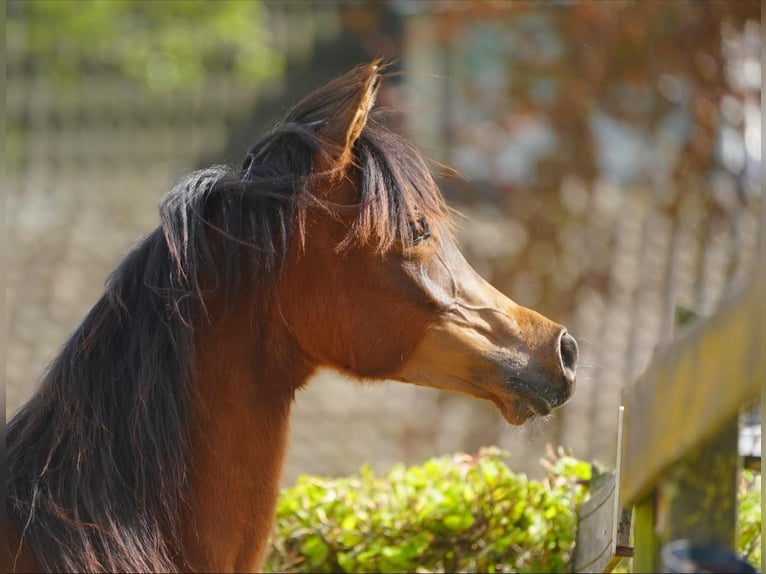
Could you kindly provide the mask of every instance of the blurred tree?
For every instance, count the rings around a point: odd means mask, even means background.
[[[716,226],[728,226],[734,212],[745,209],[761,195],[756,146],[745,141],[746,130],[755,131],[756,102],[761,77],[755,47],[759,23],[759,3],[751,0],[709,2],[609,2],[583,1],[538,5],[482,1],[450,5],[440,12],[427,15],[429,29],[438,40],[434,61],[444,62],[444,76],[455,79],[441,93],[442,100],[431,120],[444,135],[445,155],[437,158],[457,167],[467,178],[450,184],[465,202],[493,201],[529,232],[528,246],[514,258],[499,258],[493,271],[495,281],[516,293],[528,293],[525,303],[553,316],[566,316],[577,304],[568,294],[582,287],[604,294],[610,289],[613,273],[610,252],[620,235],[619,230],[603,241],[590,236],[596,203],[594,188],[607,183],[615,191],[614,202],[622,202],[628,191],[640,189],[655,218],[674,226],[682,220],[703,238]],[[562,263],[576,251],[568,245],[599,245],[604,249],[586,263],[570,260],[570,273],[562,273]],[[488,183],[481,197],[476,192],[476,182]],[[689,223],[701,209],[701,225]]]
[[[237,1],[174,0],[160,1],[128,0],[38,0],[32,1],[10,0],[8,4],[7,37],[10,47],[23,47],[22,68],[52,78],[60,84],[77,84],[85,74],[111,71],[132,79],[153,92],[199,85],[210,75],[231,74],[246,83],[255,83],[280,75],[284,67],[283,55],[272,48],[266,10],[261,0]]]

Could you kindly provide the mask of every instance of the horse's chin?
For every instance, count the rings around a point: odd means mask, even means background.
[[[553,410],[562,406],[568,402],[572,395],[573,384],[569,386],[553,385],[538,381],[513,377],[500,387],[492,387],[493,395],[492,399],[508,423],[519,426],[536,417],[546,418]]]
[[[526,402],[514,397],[503,401],[499,399],[493,400],[504,419],[510,424],[516,426],[520,426],[532,419],[536,417],[543,417],[550,413],[550,407],[545,410],[536,410],[533,406]]]
[[[481,383],[471,382],[467,378],[447,377],[434,381],[426,382],[417,377],[406,376],[402,373],[396,378],[403,382],[457,393],[492,402],[507,422],[512,425],[519,426],[536,417],[544,417],[552,411],[554,406],[538,393],[531,390],[529,386],[511,385],[507,382]]]

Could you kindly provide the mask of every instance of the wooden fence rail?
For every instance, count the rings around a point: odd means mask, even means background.
[[[675,340],[657,349],[644,375],[623,392],[623,401],[625,416],[615,476],[592,495],[592,502],[581,509],[574,566],[577,572],[602,572],[611,570],[620,556],[635,555],[634,572],[657,572],[661,566],[660,550],[667,543],[679,539],[733,550],[736,519],[736,493],[738,416],[742,408],[757,400],[766,379],[766,355],[763,351],[763,302],[766,291],[765,271],[761,264],[748,286],[729,299],[714,316],[697,322]],[[633,510],[633,548],[626,548],[625,515],[620,509]],[[619,527],[622,516],[622,537]]]

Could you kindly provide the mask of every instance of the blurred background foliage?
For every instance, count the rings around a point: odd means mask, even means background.
[[[459,170],[460,177],[439,176],[449,201],[464,214],[459,239],[469,261],[502,292],[566,325],[579,341],[583,358],[574,399],[550,418],[521,430],[507,428],[490,404],[425,389],[393,384],[361,388],[326,373],[297,397],[286,483],[302,472],[336,475],[353,472],[365,461],[380,473],[396,462],[415,463],[438,454],[496,444],[510,451],[512,468],[540,476],[537,461],[547,442],[569,446],[580,459],[614,460],[616,411],[622,389],[642,371],[656,344],[673,336],[675,309],[680,306],[699,316],[710,315],[733,287],[749,279],[757,253],[761,201],[760,8],[758,1],[648,2],[363,1],[17,1],[7,2],[7,130],[9,254],[7,289],[9,334],[6,414],[13,412],[31,392],[43,367],[99,295],[105,278],[135,239],[156,224],[156,202],[182,173],[216,163],[239,164],[249,147],[301,96],[352,66],[379,56],[395,60],[394,75],[384,83],[377,102],[392,109],[391,126],[406,133],[426,154]]]
[[[165,0],[161,1],[127,0],[92,1],[88,0],[38,0],[23,2],[11,0],[7,32],[9,42],[24,45],[24,64],[67,86],[81,82],[83,76],[111,72],[130,78],[151,91],[199,87],[210,73],[232,75],[245,82],[254,83],[280,75],[284,67],[284,55],[273,49],[263,4],[259,1],[220,0],[213,2],[202,0]]]

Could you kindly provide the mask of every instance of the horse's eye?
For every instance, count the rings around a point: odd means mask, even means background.
[[[415,222],[410,222],[409,226],[411,232],[413,245],[417,245],[427,239],[431,237],[431,231],[426,220],[424,218],[420,218]]]

